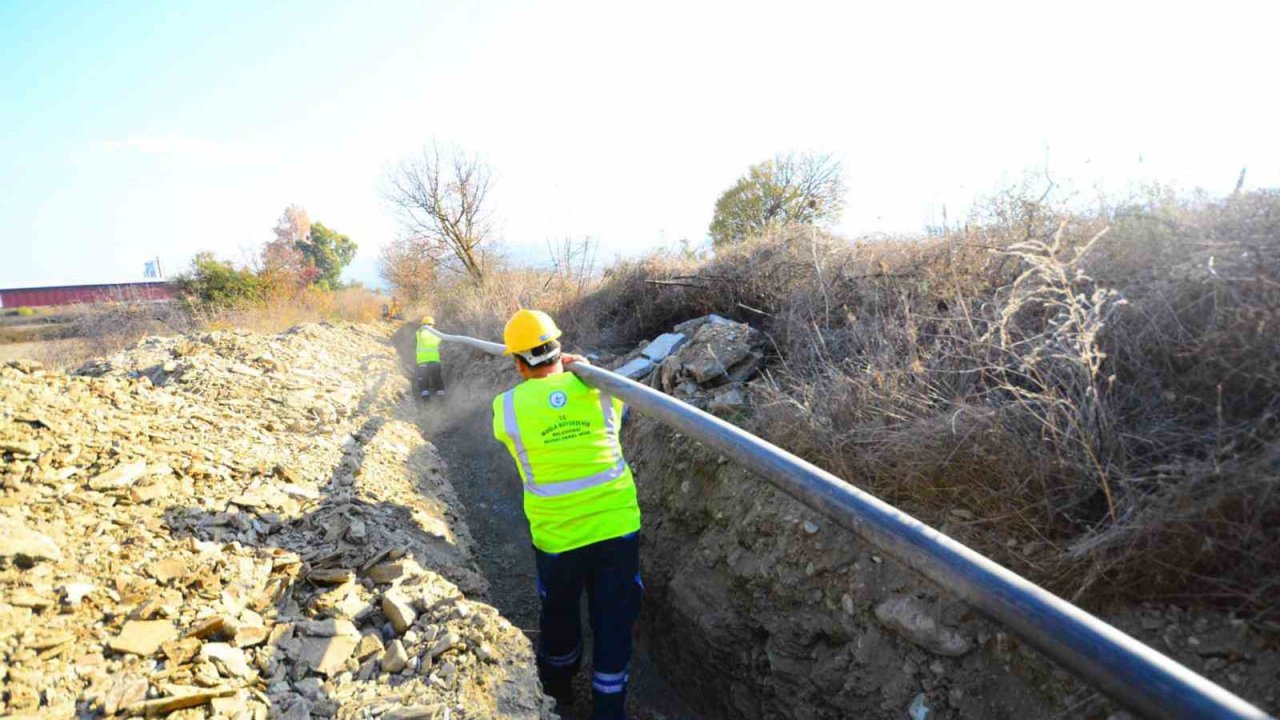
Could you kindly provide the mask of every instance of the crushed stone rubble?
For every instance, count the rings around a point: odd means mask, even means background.
[[[0,715],[79,716],[422,718],[553,717],[538,684],[529,641],[494,609],[474,600],[488,589],[472,558],[472,545],[441,459],[415,428],[405,380],[385,333],[375,327],[321,323],[270,336],[231,331],[146,339],[135,347],[65,375],[22,360],[0,367]]]
[[[750,326],[712,314],[685,321],[651,341],[642,344],[630,353],[605,364],[617,373],[655,388],[717,415],[732,416],[749,406],[748,383],[764,365],[764,334]]]

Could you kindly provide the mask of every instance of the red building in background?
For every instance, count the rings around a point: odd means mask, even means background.
[[[176,287],[166,281],[127,283],[0,289],[0,308],[48,306],[120,301],[163,301],[175,299],[178,295]]]

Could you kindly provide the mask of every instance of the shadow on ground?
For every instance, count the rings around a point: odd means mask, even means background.
[[[413,492],[394,501],[376,498],[379,487],[365,484],[369,447],[390,420],[384,417],[369,417],[348,438],[326,482],[301,515],[285,518],[248,500],[233,503],[224,513],[197,507],[174,507],[164,515],[173,537],[193,537],[202,541],[225,542],[233,538],[283,560],[294,556],[301,562],[286,563],[286,574],[253,609],[263,615],[275,614],[275,623],[318,619],[326,615],[351,618],[368,634],[371,627],[385,645],[397,636],[376,602],[379,592],[364,572],[378,563],[407,558],[451,581],[471,599],[484,599],[488,588],[483,578],[470,568],[472,559],[454,531],[458,518],[450,504],[438,500],[446,483],[434,448],[426,443],[410,452],[406,463],[414,478]],[[308,685],[311,692],[305,704],[279,684],[270,692],[272,717],[306,718],[312,713],[333,716],[340,704],[331,683],[350,682],[357,664],[349,662],[329,674],[329,681]],[[309,673],[305,662],[297,659],[291,666],[273,649],[271,670],[278,659],[288,669],[287,674],[264,672],[269,684],[286,680],[295,685]],[[386,375],[373,382],[355,410],[357,418],[369,413],[390,378]],[[396,409],[395,418],[417,426],[421,421],[420,410],[406,403]],[[349,601],[341,611],[327,612],[323,608],[340,605],[336,596],[345,589],[359,598],[353,606]],[[244,534],[251,531],[257,542],[244,542]],[[390,685],[402,684],[392,675]],[[346,710],[355,709],[348,700]]]

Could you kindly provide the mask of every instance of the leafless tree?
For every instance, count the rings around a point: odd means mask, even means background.
[[[309,238],[311,230],[311,222],[307,213],[301,206],[291,205],[285,209],[273,230],[277,240],[292,245],[301,244]]]
[[[599,242],[587,236],[577,240],[567,237],[557,241],[547,240],[548,249],[552,264],[552,275],[549,280],[558,278],[565,287],[573,292],[575,297],[581,296],[595,276]]]
[[[795,154],[787,152],[755,165],[718,199],[709,231],[714,245],[729,244],[760,236],[770,227],[823,224],[838,219],[844,205],[845,188],[841,164],[833,155],[826,153]]]
[[[391,287],[396,295],[406,302],[415,303],[425,298],[436,283],[436,269],[440,264],[445,250],[437,245],[410,236],[394,240],[382,249],[379,262],[379,274]]]
[[[485,268],[482,245],[494,234],[488,198],[492,183],[492,175],[487,165],[478,157],[456,148],[443,152],[433,146],[423,150],[421,157],[404,161],[388,175],[385,196],[395,209],[405,232],[405,242],[422,246],[409,255],[413,257],[436,257],[446,260],[441,266],[465,273],[478,283],[483,280]]]
[[[801,210],[795,220],[805,225],[826,218],[836,218],[843,208],[846,189],[843,179],[843,169],[841,163],[831,153],[811,153],[801,154],[789,153],[776,157],[775,162],[777,170],[777,183],[790,190],[790,197],[783,199],[772,209],[776,212],[781,212],[787,200],[794,200]]]
[[[277,287],[304,285],[314,279],[314,274],[299,246],[308,241],[311,231],[311,222],[305,209],[296,205],[290,205],[284,211],[273,228],[274,238],[263,245],[257,269],[268,279],[268,284]]]

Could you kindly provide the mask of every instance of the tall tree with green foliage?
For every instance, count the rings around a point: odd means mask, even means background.
[[[339,286],[341,272],[353,259],[357,250],[357,244],[347,236],[325,226],[319,222],[311,223],[309,236],[297,244],[297,248],[316,272],[315,283],[330,290]]]
[[[745,175],[718,198],[709,232],[714,246],[733,244],[761,235],[767,228],[775,226],[825,224],[835,221],[843,210],[845,189],[841,164],[829,154],[782,154],[750,167]]]

